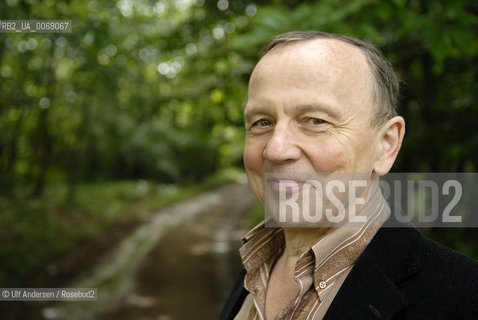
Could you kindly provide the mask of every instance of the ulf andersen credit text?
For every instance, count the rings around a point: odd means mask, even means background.
[[[93,301],[97,300],[97,288],[0,288],[1,296],[0,300],[7,301]]]

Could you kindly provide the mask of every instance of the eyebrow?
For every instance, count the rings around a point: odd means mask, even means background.
[[[262,107],[255,107],[251,110],[245,110],[244,113],[244,119],[245,123],[247,123],[251,122],[253,117],[257,115],[270,115],[270,110],[269,112],[268,108]]]
[[[323,112],[327,114],[336,119],[340,118],[340,113],[337,109],[325,104],[318,104],[312,103],[314,104],[298,105],[292,108],[292,112],[296,115],[298,114],[302,114],[310,112]],[[254,116],[259,115],[270,115],[270,110],[265,107],[254,107],[250,110],[244,110],[244,119],[246,123],[250,122]]]
[[[294,114],[302,114],[310,112],[321,112],[325,113],[334,118],[338,118],[340,117],[340,113],[337,108],[334,108],[329,105],[323,104],[317,104],[313,104],[299,105],[294,107],[293,110]]]

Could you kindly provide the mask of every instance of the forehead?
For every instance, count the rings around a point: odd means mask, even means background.
[[[276,100],[282,98],[293,100],[295,99],[332,98],[340,105],[352,103],[370,105],[372,96],[372,79],[370,70],[365,56],[360,49],[342,41],[333,39],[318,39],[309,41],[286,44],[275,48],[268,52],[259,62],[252,73],[249,85],[249,98],[248,107],[252,103],[257,102],[263,105],[266,101],[256,101],[265,98],[272,98]]]
[[[290,66],[291,64],[295,67],[305,66],[308,71],[315,71],[314,69],[326,67],[335,73],[362,72],[362,76],[368,77],[370,72],[366,58],[363,52],[358,48],[353,45],[337,39],[315,39],[313,40],[287,43],[274,48],[265,55],[258,63],[254,71],[263,71],[264,68],[270,67],[270,64],[280,60],[283,63],[275,66],[278,68]]]

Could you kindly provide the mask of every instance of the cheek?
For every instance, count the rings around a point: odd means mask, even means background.
[[[253,173],[260,174],[262,170],[263,162],[263,150],[258,146],[256,146],[246,142],[246,143],[243,156],[244,160],[244,164],[247,171]]]
[[[377,143],[374,139],[374,136],[365,141],[356,151],[356,159],[358,170],[365,172],[371,172],[374,166],[378,155],[377,152]]]
[[[263,165],[264,161],[263,156],[263,149],[257,146],[250,145],[246,141],[243,157],[249,184],[250,188],[257,198],[262,205],[264,205],[264,191],[262,173]]]
[[[350,155],[345,146],[341,143],[334,137],[330,137],[330,140],[326,143],[322,143],[314,148],[309,154],[309,158],[316,172],[323,173],[346,171],[351,169],[350,164],[351,160]]]

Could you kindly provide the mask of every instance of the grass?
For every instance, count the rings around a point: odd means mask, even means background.
[[[36,271],[48,269],[54,261],[76,252],[83,245],[95,245],[95,239],[108,238],[109,232],[119,226],[133,227],[146,220],[155,212],[168,205],[232,180],[238,176],[239,172],[235,170],[218,171],[218,173],[200,183],[183,187],[162,184],[152,181],[141,180],[135,181],[113,181],[81,184],[77,186],[74,202],[65,203],[67,189],[65,184],[56,184],[48,185],[43,196],[38,199],[29,199],[22,196],[22,189],[16,191],[15,196],[0,197],[0,260],[0,287],[17,287],[31,285]]]

